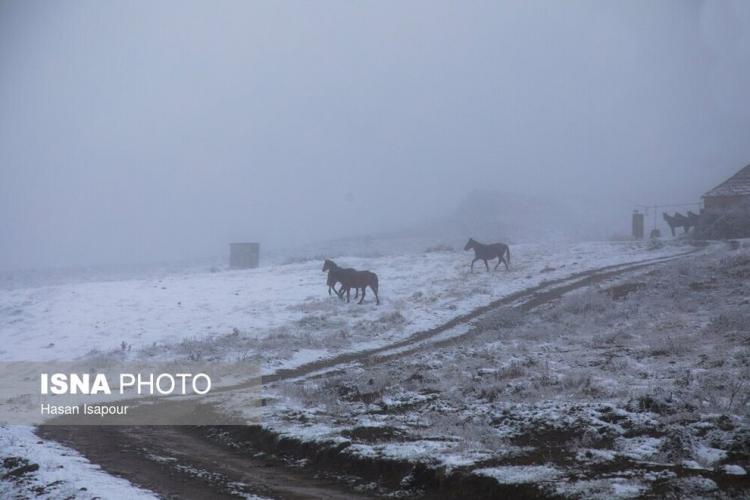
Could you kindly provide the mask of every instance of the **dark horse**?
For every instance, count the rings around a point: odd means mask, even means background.
[[[690,219],[677,211],[674,216],[671,216],[666,213],[663,213],[663,217],[666,222],[669,226],[673,237],[676,236],[675,228],[682,227],[685,233],[689,231],[689,230],[692,225]]]
[[[335,285],[340,282],[338,279],[339,271],[343,269],[338,266],[332,261],[327,259],[324,263],[323,272],[328,271],[327,280],[328,292],[330,296],[332,290],[336,295],[340,297],[344,291],[343,285],[339,290],[336,290]],[[354,271],[354,269],[346,269],[346,271]]]
[[[337,293],[334,287],[333,289],[341,298],[345,290],[347,297],[347,302],[350,302],[350,292],[351,288],[355,288],[356,293],[355,300],[361,289],[361,297],[358,304],[362,304],[366,294],[366,289],[369,285],[375,295],[377,304],[379,305],[378,288],[378,278],[376,274],[369,271],[359,271],[349,268],[341,268],[332,261],[326,258],[322,271],[329,273],[327,282],[331,288],[339,281],[341,284],[341,288]]]
[[[339,297],[343,299],[343,294],[345,290],[343,286],[338,290],[336,290],[335,285],[341,282],[337,280],[337,273],[328,272],[327,279],[328,292],[330,296],[332,291]],[[356,300],[359,295],[359,289],[355,289],[355,294],[354,299]],[[345,271],[356,271],[350,268]]]
[[[473,272],[473,265],[478,260],[483,260],[485,264],[487,271],[489,271],[488,261],[497,258],[499,259],[494,269],[496,270],[502,261],[505,265],[507,271],[509,269],[510,257],[509,246],[503,243],[485,244],[480,243],[471,238],[464,247],[464,251],[473,249],[475,253],[475,257],[471,264],[471,272]]]

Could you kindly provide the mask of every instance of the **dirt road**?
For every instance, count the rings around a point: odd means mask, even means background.
[[[110,473],[127,479],[136,485],[149,489],[166,498],[233,498],[257,495],[265,497],[290,499],[347,498],[366,498],[374,496],[355,487],[364,483],[355,478],[341,477],[300,466],[293,466],[274,457],[259,453],[250,441],[238,448],[224,445],[206,438],[205,430],[192,427],[119,427],[65,426],[47,425],[38,430],[39,436],[58,441],[75,449]],[[459,316],[435,328],[417,333],[402,341],[376,349],[345,354],[264,376],[263,383],[301,377],[353,363],[365,365],[379,359],[406,356],[429,345],[434,347],[446,342],[455,342],[472,333],[470,329],[464,329],[446,337],[446,333],[466,325],[497,308],[511,306],[529,310],[556,299],[568,292],[651,266],[684,257],[695,251],[689,251],[678,255],[595,269],[548,282],[504,297],[464,315]],[[222,390],[241,390],[245,385],[239,384]]]

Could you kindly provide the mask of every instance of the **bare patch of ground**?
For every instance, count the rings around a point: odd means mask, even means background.
[[[469,474],[493,479],[499,484],[526,488],[525,494],[598,497],[693,496],[723,498],[744,497],[750,492],[750,328],[749,286],[750,254],[740,251],[683,259],[622,280],[576,292],[526,313],[516,308],[500,308],[480,318],[463,341],[423,350],[405,359],[396,358],[345,370],[329,377],[276,383],[267,427],[288,438],[337,448],[337,453],[358,460],[419,464],[448,474]],[[402,481],[414,494],[424,485],[404,475]]]
[[[496,376],[495,386],[504,379],[537,382],[536,374],[542,365],[533,355],[551,351],[544,329],[526,329],[550,321],[525,312],[538,307],[548,308],[562,294],[658,263],[656,259],[647,263],[589,271],[507,296],[391,346],[340,356],[262,377],[269,388],[263,427],[172,428],[165,433],[142,428],[109,429],[48,427],[42,433],[74,447],[106,470],[168,496],[183,489],[195,497],[201,491],[235,495],[224,487],[242,485],[243,490],[284,497],[287,483],[296,479],[282,479],[290,465],[299,469],[298,480],[321,478],[335,482],[296,492],[307,499],[326,495],[342,483],[349,493],[478,498],[502,495],[524,498],[558,496],[555,484],[567,478],[563,460],[556,464],[537,442],[557,441],[561,450],[568,439],[554,425],[524,439],[522,432],[516,437],[498,431],[497,411],[519,408],[523,412],[511,415],[523,430],[525,420],[534,423],[534,411],[564,413],[555,397],[519,398],[518,402],[506,401],[502,390],[477,395],[477,377]],[[563,307],[584,315],[605,311],[612,298],[596,293],[593,300],[574,298]],[[241,480],[243,467],[252,472],[257,467],[280,467],[278,475],[272,474],[258,484]],[[571,376],[558,386],[576,390],[588,386],[587,377]],[[504,335],[518,332],[526,347],[506,349]],[[592,412],[609,412],[609,405],[596,401],[601,408],[586,412],[585,403],[575,410],[585,422]],[[445,332],[474,321],[467,333],[443,338]],[[158,465],[169,469],[148,478],[156,469],[151,456],[168,457]],[[546,367],[548,390],[553,395],[557,389]],[[274,464],[257,464],[258,457],[268,457]],[[241,393],[242,386],[222,388]],[[401,320],[395,315],[386,321],[396,324]],[[337,367],[337,372],[313,373]],[[124,460],[121,450],[132,450]],[[193,469],[206,472],[191,475]]]

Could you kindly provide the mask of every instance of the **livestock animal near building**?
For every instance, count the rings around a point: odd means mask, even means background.
[[[673,217],[668,214],[663,212],[663,218],[670,228],[673,238],[676,234],[675,229],[678,228],[683,228],[684,232],[686,233],[695,225],[694,220],[690,215],[691,214],[697,218],[697,214],[692,214],[692,212],[688,212],[688,217],[678,212],[677,211]]]

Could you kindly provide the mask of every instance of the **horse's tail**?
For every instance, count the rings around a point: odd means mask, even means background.
[[[376,299],[376,303],[379,305],[380,303],[378,293],[378,278],[376,274],[371,272],[372,277],[371,281],[371,285],[370,285],[373,290]]]

